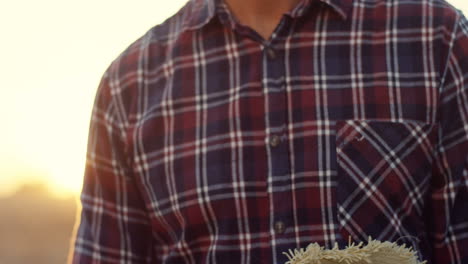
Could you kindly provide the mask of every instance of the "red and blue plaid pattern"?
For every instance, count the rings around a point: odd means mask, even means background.
[[[349,235],[355,241],[366,241],[368,237],[408,244],[419,252],[419,257],[433,264],[468,264],[468,21],[459,10],[441,0],[304,0],[293,10],[285,14],[269,40],[264,40],[253,30],[238,23],[223,2],[212,0],[192,0],[173,17],[152,29],[123,52],[111,65],[103,77],[96,96],[90,128],[85,177],[81,198],[82,212],[72,256],[72,263],[236,263],[282,264],[288,259],[281,252],[316,242],[326,247],[347,245]]]

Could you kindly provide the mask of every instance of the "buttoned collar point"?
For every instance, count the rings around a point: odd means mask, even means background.
[[[350,16],[350,13],[352,9],[353,4],[353,0],[318,0],[327,5],[337,12],[341,17],[344,21],[345,20]]]
[[[201,28],[207,24],[215,16],[216,6],[216,2],[219,0],[190,0],[186,5],[187,11],[184,18],[184,28],[188,30],[196,30]]]

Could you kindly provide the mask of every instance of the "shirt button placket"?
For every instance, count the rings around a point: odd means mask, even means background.
[[[269,188],[269,193],[271,201],[272,220],[271,225],[272,238],[276,240],[274,244],[279,258],[283,250],[282,245],[277,244],[279,238],[285,236],[286,228],[286,223],[290,223],[293,214],[292,209],[292,205],[291,188],[287,187],[292,183],[287,179],[291,173],[287,137],[287,118],[289,109],[287,103],[287,92],[285,80],[285,63],[280,44],[276,47],[269,43],[263,47],[265,68],[263,79],[263,83],[266,87],[266,93],[268,105],[268,112],[266,113],[267,135],[268,137],[266,141],[268,150],[270,169],[268,177]]]

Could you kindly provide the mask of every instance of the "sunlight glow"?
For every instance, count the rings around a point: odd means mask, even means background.
[[[2,37],[0,52],[0,87],[2,96],[0,98],[0,114],[2,118],[2,128],[0,132],[0,196],[11,193],[21,184],[36,181],[45,182],[57,194],[76,194],[80,191],[84,169],[89,121],[95,94],[101,77],[108,65],[129,45],[153,26],[161,22],[176,12],[188,0],[137,0],[133,1],[113,0],[89,0],[75,1],[47,0],[37,1],[28,0],[24,1],[4,1],[0,3],[0,30]],[[451,3],[468,14],[468,3],[464,0],[450,0]]]
[[[56,193],[60,194],[78,193],[81,189],[85,160],[88,129],[93,101],[101,76],[109,64],[129,45],[152,27],[176,12],[187,0],[159,0],[115,1],[105,0],[95,1],[91,0],[75,1],[48,0],[30,1],[9,1],[0,3],[0,31],[2,35],[0,54],[0,87],[2,94],[0,98],[0,114],[2,118],[2,126],[0,138],[0,196],[12,193],[20,184],[43,180]]]

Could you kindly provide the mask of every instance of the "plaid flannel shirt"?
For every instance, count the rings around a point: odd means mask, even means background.
[[[317,242],[326,247],[346,245],[349,237],[356,241],[366,241],[368,237],[407,244],[417,250],[420,258],[432,264],[468,264],[468,21],[461,11],[441,0],[304,0],[283,16],[270,39],[266,40],[250,28],[240,24],[222,2],[213,0],[191,0],[177,14],[151,29],[121,54],[105,72],[97,92],[90,127],[85,175],[81,198],[82,210],[71,259],[73,263],[236,263],[284,263],[287,259],[281,252]]]

